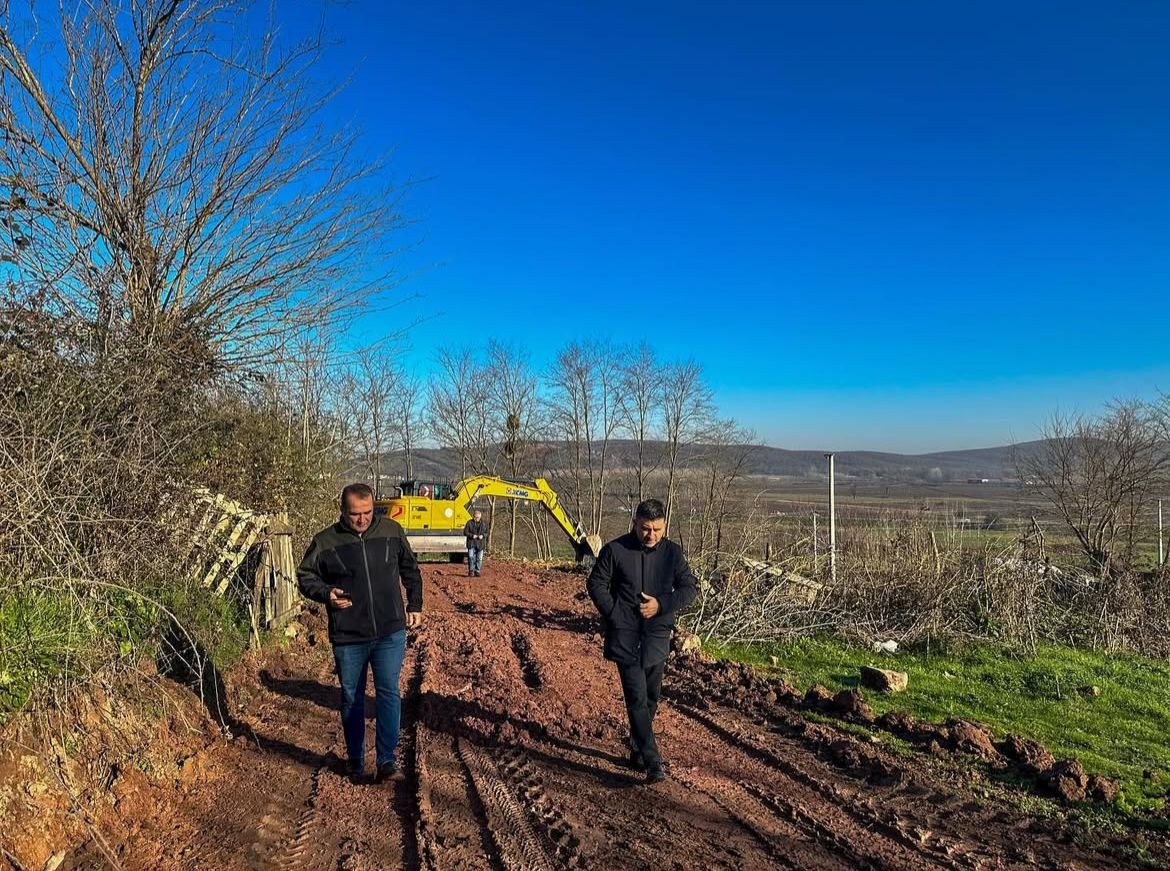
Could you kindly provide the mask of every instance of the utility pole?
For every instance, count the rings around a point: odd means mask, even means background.
[[[1163,537],[1163,523],[1162,500],[1158,498],[1158,565],[1161,569],[1165,564]]]
[[[829,554],[830,562],[830,577],[832,582],[836,582],[836,528],[835,505],[835,487],[834,454],[830,452],[823,455],[829,460],[829,502],[830,524]]]

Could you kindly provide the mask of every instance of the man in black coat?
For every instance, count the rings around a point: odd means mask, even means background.
[[[676,613],[686,607],[697,595],[697,584],[679,544],[664,538],[665,512],[662,502],[654,498],[637,505],[632,531],[608,543],[601,551],[587,582],[587,590],[603,621],[605,633],[604,656],[617,664],[630,726],[631,768],[645,771],[648,784],[662,781],[665,775],[653,731],[653,719],[661,691],[663,673]]]
[[[465,525],[463,531],[466,539],[468,567],[468,576],[480,576],[482,571],[483,556],[486,547],[487,525],[483,520],[481,510],[475,509],[471,518]]]

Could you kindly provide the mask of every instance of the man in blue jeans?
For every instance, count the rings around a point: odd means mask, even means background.
[[[365,695],[368,669],[373,671],[376,700],[376,782],[404,779],[396,754],[399,735],[401,702],[399,680],[406,644],[406,628],[422,625],[422,582],[417,560],[399,523],[387,517],[374,515],[374,493],[366,484],[356,483],[344,487],[340,498],[341,515],[338,522],[316,534],[297,569],[299,590],[305,597],[325,604],[328,614],[329,634],[342,693],[341,716],[347,750],[347,770],[354,783],[363,780],[365,760]],[[406,589],[407,599],[404,607],[402,589]]]
[[[464,528],[468,557],[468,576],[481,576],[482,566],[487,534],[487,527],[482,518],[482,510],[476,509],[473,513],[471,520],[467,521]]]

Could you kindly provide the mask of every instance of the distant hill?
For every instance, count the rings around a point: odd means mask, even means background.
[[[835,453],[835,466],[839,478],[899,482],[989,480],[1016,480],[1016,456],[1033,456],[1043,442],[1033,441],[1018,445],[920,454],[904,454],[868,451],[840,451]],[[823,452],[792,450],[758,445],[751,449],[744,468],[746,474],[808,480],[824,477],[828,469]],[[423,480],[451,480],[459,475],[459,452],[451,448],[425,448],[414,451],[414,477]],[[629,440],[615,440],[608,445],[607,466],[612,469],[633,467],[636,463],[637,444]],[[569,466],[568,445],[562,442],[541,444],[544,470],[564,469]],[[718,447],[698,444],[687,449],[682,459],[684,468],[701,465]],[[391,477],[402,476],[405,466],[402,451],[383,456],[382,472]],[[647,449],[662,452],[663,443],[652,443]]]

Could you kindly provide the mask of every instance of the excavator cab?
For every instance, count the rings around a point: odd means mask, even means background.
[[[427,481],[411,479],[402,481],[398,486],[399,497],[416,497],[432,499],[451,499],[454,495],[454,491],[449,481]]]

